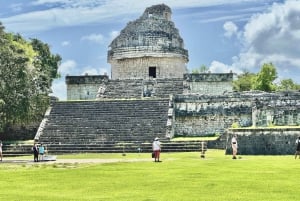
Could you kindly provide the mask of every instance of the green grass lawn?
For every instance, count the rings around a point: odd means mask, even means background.
[[[205,159],[200,159],[200,153],[193,152],[179,153],[162,153],[162,163],[155,163],[146,159],[150,157],[150,153],[135,154],[131,153],[124,156],[120,154],[87,154],[59,156],[55,164],[51,164],[47,162],[39,163],[0,163],[0,200],[45,200],[53,200],[57,201],[74,200],[82,201],[89,200],[122,201],[196,201],[233,201],[237,200],[246,201],[288,201],[299,200],[300,159],[295,160],[293,156],[244,156],[237,160],[232,160],[230,155],[224,155],[224,151],[216,150],[208,150]],[[60,163],[59,160],[65,158],[84,159],[91,158],[100,158],[113,159],[120,158],[120,162],[98,164],[90,163]],[[138,160],[131,163],[133,158]],[[23,156],[22,161],[27,159]]]

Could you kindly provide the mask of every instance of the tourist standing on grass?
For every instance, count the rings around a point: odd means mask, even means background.
[[[2,151],[2,147],[3,145],[1,139],[0,142],[0,152],[1,162],[3,157]]]
[[[295,160],[297,157],[297,155],[300,160],[300,135],[296,141],[296,147]]]
[[[153,162],[162,162],[158,159],[160,159],[161,145],[159,141],[159,139],[157,136],[153,142],[152,147],[154,154],[155,161]]]
[[[33,153],[34,157],[34,162],[38,162],[39,149],[36,143],[35,142],[32,148]]]
[[[40,155],[39,161],[43,161],[44,159],[45,148],[42,143],[39,147],[39,157]]]
[[[231,159],[236,159],[236,157],[238,149],[237,137],[238,136],[234,135],[231,140],[231,144],[233,153],[233,158]]]

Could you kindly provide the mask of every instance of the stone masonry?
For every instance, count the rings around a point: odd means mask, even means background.
[[[148,77],[159,78],[182,78],[183,73],[187,73],[186,64],[188,61],[188,51],[184,47],[183,39],[180,37],[179,32],[171,20],[171,9],[167,6],[163,4],[159,4],[146,9],[141,17],[135,21],[129,22],[125,28],[121,32],[110,44],[108,54],[108,61],[111,65],[111,79],[147,79]]]
[[[184,74],[182,78],[166,78],[162,79],[158,78],[138,79],[119,79],[115,80],[109,79],[107,75],[91,76],[87,75],[83,76],[66,76],[67,92],[67,96],[68,100],[96,100],[118,98],[142,98],[146,97],[161,98],[169,98],[170,95],[185,94],[195,94],[218,95],[228,92],[232,92],[232,87],[233,73],[227,73],[211,74],[204,73],[202,74]]]
[[[235,135],[237,136],[239,150],[238,148],[238,155],[279,155],[294,154],[295,152],[296,146],[295,142],[298,136],[300,136],[300,130],[297,128],[261,128],[259,129],[228,129],[227,135],[226,150],[226,154],[232,154],[231,142],[231,138]]]
[[[240,93],[236,92],[221,94],[223,95],[198,95],[194,94],[178,95],[174,96],[174,108],[175,112],[174,127],[174,136],[204,136],[218,134],[224,134],[228,128],[231,128],[234,124],[238,127],[257,127],[288,126],[296,126],[300,125],[300,92],[267,93],[256,91]]]

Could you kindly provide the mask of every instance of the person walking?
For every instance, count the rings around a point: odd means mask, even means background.
[[[32,148],[34,157],[34,162],[38,162],[39,161],[38,158],[39,153],[39,149],[36,143],[35,142]]]
[[[233,153],[233,155],[232,159],[237,159],[236,155],[237,155],[238,148],[237,137],[238,136],[234,135],[231,140],[231,144]]]
[[[297,140],[296,138],[296,142],[294,143],[296,143],[296,147],[295,158],[296,159],[298,155],[299,160],[300,158],[300,135]]]
[[[154,153],[154,160],[155,158],[154,162],[162,162],[158,159],[160,159],[161,145],[159,141],[159,139],[160,138],[156,137],[153,142],[152,144],[152,148]]]

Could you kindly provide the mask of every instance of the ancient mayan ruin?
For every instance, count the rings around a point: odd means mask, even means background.
[[[125,28],[121,32],[110,44],[108,54],[108,61],[111,65],[111,79],[147,79],[148,77],[157,78],[182,78],[183,74],[187,73],[186,63],[188,62],[188,51],[184,47],[184,43],[177,29],[171,19],[171,9],[167,6],[163,4],[147,8],[141,17],[135,21],[129,22]]]
[[[161,4],[146,8],[141,17],[129,23],[111,43],[109,47],[107,59],[111,66],[111,76],[104,75],[90,76],[66,76],[68,101],[54,101],[45,116],[36,135],[35,140],[47,144],[49,150],[56,153],[80,152],[134,152],[138,149],[145,151],[151,151],[150,143],[156,137],[160,137],[164,144],[164,151],[198,151],[201,142],[171,142],[173,137],[194,137],[219,135],[220,139],[208,143],[208,148],[228,149],[230,136],[234,134],[239,134],[239,144],[244,154],[288,154],[293,152],[293,146],[289,146],[300,133],[298,126],[300,122],[300,92],[292,92],[268,93],[257,91],[240,93],[232,91],[233,72],[214,74],[216,73],[188,74],[186,65],[189,60],[188,53],[184,46],[184,42],[171,18],[172,11],[167,5]],[[271,129],[275,126],[296,126],[285,129]],[[232,129],[232,125],[238,125],[239,129]],[[260,127],[254,130],[250,127]]]

